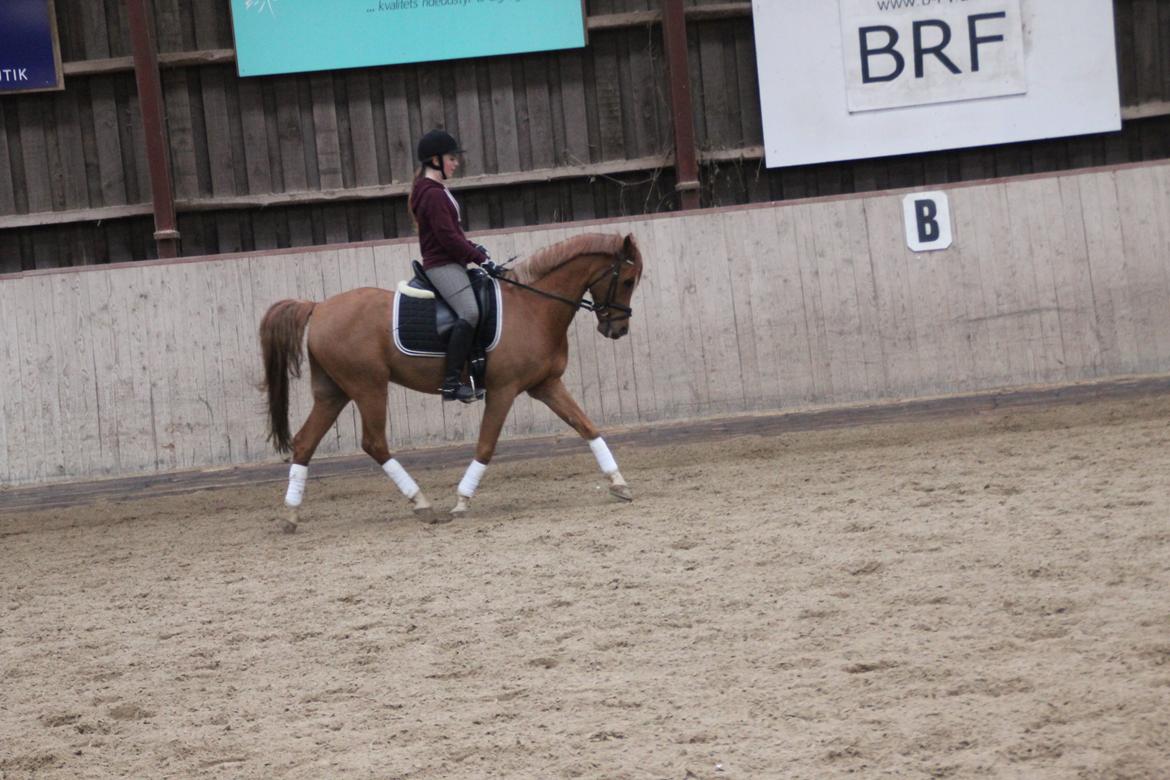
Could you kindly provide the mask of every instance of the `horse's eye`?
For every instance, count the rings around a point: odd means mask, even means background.
[[[630,289],[634,287],[634,279],[627,279],[623,282],[623,286],[627,289]]]

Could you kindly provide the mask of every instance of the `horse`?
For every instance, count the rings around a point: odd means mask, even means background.
[[[278,453],[292,455],[282,530],[289,533],[297,529],[310,461],[324,435],[350,400],[356,404],[362,421],[362,450],[376,461],[410,503],[416,516],[429,522],[444,522],[466,514],[495,450],[503,424],[518,394],[525,392],[545,404],[588,443],[615,499],[629,501],[634,497],[599,430],[574,399],[562,380],[568,361],[568,328],[581,308],[595,313],[599,334],[616,340],[628,334],[631,315],[630,300],[642,276],[643,258],[633,235],[581,234],[538,251],[498,274],[501,328],[497,344],[489,354],[484,381],[486,397],[474,456],[457,488],[454,506],[445,518],[435,514],[430,501],[388,447],[386,435],[388,387],[391,382],[422,393],[438,394],[444,370],[443,358],[411,356],[399,349],[391,331],[395,292],[377,288],[357,288],[318,302],[288,299],[275,302],[262,318],[259,331],[265,374],[262,388],[267,397],[269,437]],[[288,410],[290,378],[299,378],[306,345],[313,405],[297,435],[290,436]]]

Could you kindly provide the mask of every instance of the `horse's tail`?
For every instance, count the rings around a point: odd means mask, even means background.
[[[269,420],[269,437],[278,453],[288,453],[291,449],[291,435],[288,421],[289,377],[300,377],[303,354],[302,342],[307,324],[316,303],[302,300],[281,300],[271,306],[262,319],[259,333],[265,371],[265,380],[261,388],[267,393]]]

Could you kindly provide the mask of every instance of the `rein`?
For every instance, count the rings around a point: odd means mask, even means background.
[[[610,277],[610,283],[605,302],[600,303],[584,298],[576,300],[545,291],[502,275],[496,275],[497,279],[547,298],[553,299],[579,309],[594,313],[615,310],[621,312],[621,316],[610,316],[603,318],[607,323],[629,319],[632,315],[632,308],[615,302],[614,301],[622,263],[633,265],[633,261],[618,254],[614,256],[613,262],[609,269],[588,283],[586,289],[590,289],[608,273]],[[506,265],[517,258],[512,257],[502,265]]]

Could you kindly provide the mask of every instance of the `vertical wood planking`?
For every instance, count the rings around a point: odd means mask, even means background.
[[[1051,223],[1059,226],[1060,241],[1055,245],[1056,253],[1053,268],[1056,299],[1061,313],[1062,338],[1065,346],[1066,370],[1070,378],[1097,377],[1103,366],[1093,285],[1088,255],[1087,236],[1078,178],[1065,176],[1058,179],[1056,198],[1044,205]]]
[[[469,62],[460,62],[455,64],[455,103],[458,115],[458,138],[463,146],[469,153],[465,156],[463,171],[465,175],[482,175],[485,171],[484,139],[480,100],[475,65]]]
[[[655,350],[654,379],[655,394],[667,416],[680,417],[700,413],[709,395],[705,372],[693,372],[691,366],[703,365],[702,340],[693,317],[684,316],[693,306],[698,288],[689,288],[690,280],[681,257],[691,238],[688,222],[680,219],[665,219],[651,222],[646,226],[656,249],[656,259],[653,269],[653,284],[648,283],[648,293],[653,289],[656,314],[653,324]]]
[[[854,400],[863,396],[869,385],[854,269],[855,257],[847,202],[838,201],[812,205],[810,216],[814,234],[815,254],[818,269],[819,295],[825,327],[825,341],[828,353],[828,368],[834,398]]]
[[[49,120],[45,116],[46,98],[42,95],[38,95],[33,98],[23,100],[16,104],[19,122],[19,130],[23,169],[25,173],[25,188],[29,212],[52,211],[54,207],[50,181],[50,169],[45,131],[45,127]]]
[[[967,390],[976,388],[980,378],[992,376],[999,368],[1001,361],[990,327],[994,320],[994,304],[987,296],[987,289],[984,283],[978,239],[981,231],[986,230],[971,188],[953,191],[950,195],[952,226],[954,243],[948,252],[953,294],[959,302],[951,309],[956,321],[956,340],[962,342],[965,348],[964,357],[958,364],[965,380],[961,387]]]
[[[56,371],[61,420],[65,424],[58,434],[62,439],[62,465],[65,473],[93,473],[104,460],[101,420],[96,401],[97,396],[91,330],[93,321],[92,304],[78,274],[59,274],[43,278],[48,284],[44,291],[52,296],[53,327],[46,332],[47,338],[51,339]]]
[[[991,375],[982,380],[990,383],[1008,382],[1013,377],[1020,377],[1023,383],[1034,382],[1035,373],[1029,346],[1034,342],[1033,317],[1023,311],[1015,261],[1006,198],[997,185],[984,185],[967,190],[971,206],[981,220],[967,240],[973,243],[979,266],[979,278],[983,286],[983,298],[987,306],[987,321],[992,352],[988,359]]]
[[[26,434],[35,454],[32,463],[34,480],[59,478],[66,475],[61,434],[66,428],[60,403],[60,378],[59,361],[54,352],[54,338],[57,328],[52,291],[52,277],[40,276],[22,280],[15,307],[16,325],[21,345],[21,374],[23,387],[30,388],[23,411]]]
[[[1120,214],[1128,283],[1133,293],[1131,297],[1132,315],[1139,333],[1148,334],[1138,342],[1138,359],[1143,371],[1156,371],[1170,353],[1170,310],[1165,293],[1167,283],[1170,242],[1167,238],[1167,226],[1162,222],[1168,211],[1158,201],[1166,198],[1165,177],[1156,176],[1152,168],[1136,168],[1117,171],[1114,175]]]
[[[560,80],[561,110],[564,126],[564,155],[556,162],[577,165],[588,163],[591,159],[586,101],[584,83],[584,70],[581,55],[574,51],[563,56],[560,61]]]
[[[874,280],[880,315],[878,319],[887,380],[887,397],[905,397],[919,390],[920,365],[915,321],[914,294],[908,274],[905,239],[900,197],[886,196],[865,200],[865,217],[870,239],[870,251],[873,264]]]
[[[548,81],[549,77],[549,61],[544,55],[527,55],[523,62],[532,154],[532,167],[537,169],[550,168],[556,164],[554,152],[552,107]]]
[[[169,138],[173,183],[176,196],[180,198],[191,198],[199,194],[196,167],[195,141],[190,100],[190,82],[187,68],[165,69],[162,75],[167,134]],[[158,33],[158,44],[160,51],[180,51],[185,49],[179,0],[155,0],[155,16]],[[245,103],[244,110],[253,109]]]
[[[5,118],[5,104],[0,101],[0,214],[7,215],[17,213],[15,186],[8,139],[7,124]]]
[[[689,284],[697,288],[695,298],[698,305],[685,313],[689,316],[698,316],[708,378],[708,395],[705,414],[718,413],[744,408],[743,372],[739,356],[738,335],[735,325],[730,268],[719,215],[710,215],[694,221],[688,248],[693,250],[684,253],[684,266],[689,273]]]
[[[488,67],[490,81],[492,121],[492,134],[497,168],[497,172],[511,172],[520,170],[520,153],[517,129],[515,97],[510,63],[500,58],[492,59]],[[513,198],[501,204],[505,217],[505,224],[518,225],[523,223],[522,212],[519,210],[517,200]]]
[[[415,168],[415,141],[410,124],[408,106],[402,69],[383,71],[383,105],[386,127],[386,143],[388,148],[392,177],[394,182],[407,182],[412,180]]]
[[[1047,223],[1041,200],[1060,196],[1054,179],[1041,179],[1019,183],[1006,189],[1012,235],[1017,238],[1016,249],[1011,267],[1018,270],[1014,287],[1023,296],[1021,314],[1032,320],[1033,343],[1031,347],[1037,380],[1044,382],[1058,381],[1064,377],[1064,359],[1059,314],[1052,271],[1053,240],[1060,240],[1054,233],[1057,226]]]
[[[11,325],[0,331],[0,479],[5,484],[18,484],[28,479],[24,453],[32,449],[26,441],[21,411],[24,406],[24,387],[21,381],[20,344],[17,327]],[[15,323],[15,315],[14,298],[20,285],[13,281],[0,281],[0,322]],[[0,157],[0,163],[6,158]]]
[[[152,353],[147,330],[149,299],[150,294],[144,280],[142,268],[131,267],[110,270],[111,307],[110,312],[114,330],[111,388],[109,393],[117,410],[106,429],[115,431],[120,459],[117,466],[124,472],[157,471],[159,467],[157,426],[151,358]]]
[[[75,209],[84,208],[90,205],[86,178],[86,166],[83,151],[84,145],[79,104],[79,93],[67,93],[55,95],[54,103],[56,120],[55,124],[63,190],[62,195],[62,205],[67,209]],[[65,264],[78,264],[70,258]]]

